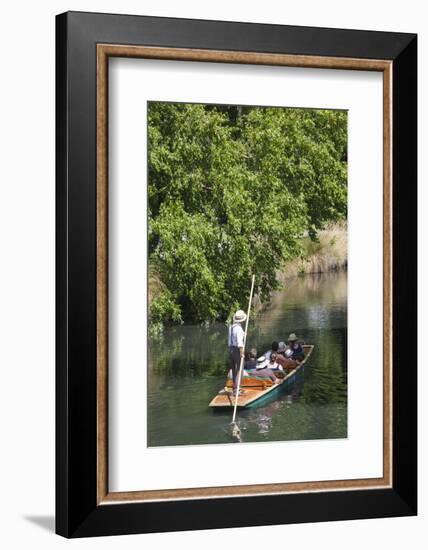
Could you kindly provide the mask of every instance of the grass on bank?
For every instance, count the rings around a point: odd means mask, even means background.
[[[328,226],[322,231],[319,232],[317,241],[313,241],[308,237],[303,237],[302,242],[303,252],[302,256],[286,263],[278,276],[279,281],[282,282],[287,279],[293,277],[311,273],[322,273],[330,271],[336,271],[347,268],[347,227],[346,223],[335,223]]]

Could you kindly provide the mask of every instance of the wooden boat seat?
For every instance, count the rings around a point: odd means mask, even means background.
[[[241,388],[244,388],[258,390],[264,390],[274,384],[270,379],[262,379],[250,377],[244,377],[241,381]],[[231,379],[228,379],[226,385],[228,389],[233,387],[233,383]]]

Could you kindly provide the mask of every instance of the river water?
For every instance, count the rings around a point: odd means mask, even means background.
[[[278,398],[256,409],[237,411],[243,442],[303,440],[347,437],[347,275],[345,271],[298,277],[287,282],[283,290],[274,294],[270,306],[250,320],[246,349],[256,347],[261,354],[268,349],[273,340],[285,340],[289,332],[294,332],[308,344],[315,344],[315,349],[293,385],[289,386]],[[219,322],[208,327],[183,326],[165,329],[162,339],[152,338],[149,343],[148,386],[148,446],[225,443],[232,442],[230,422],[231,412],[214,412],[207,405],[225,382],[227,350],[227,327]]]

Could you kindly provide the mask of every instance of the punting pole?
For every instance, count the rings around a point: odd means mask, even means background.
[[[243,346],[243,354],[241,358],[239,371],[238,380],[237,390],[235,398],[233,416],[231,424],[233,425],[232,435],[239,438],[240,434],[240,429],[236,422],[237,407],[239,396],[240,387],[244,362],[244,357],[247,335],[250,313],[253,294],[255,279],[255,275],[253,275],[252,278],[251,288],[246,320],[244,337]]]

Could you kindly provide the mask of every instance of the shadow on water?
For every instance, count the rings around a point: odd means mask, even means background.
[[[272,340],[285,340],[289,332],[294,332],[307,343],[315,344],[314,352],[294,383],[275,399],[258,408],[238,412],[243,442],[300,440],[305,439],[343,438],[347,436],[347,275],[345,271],[325,274],[309,275],[291,280],[282,291],[275,293],[268,308],[251,319],[247,341],[248,347],[256,347],[261,353],[269,348]],[[231,412],[213,413],[207,404],[224,384],[226,371],[227,343],[227,329],[224,324],[218,323],[208,327],[184,326],[165,329],[162,339],[151,339],[149,343],[148,387],[148,446],[224,443],[232,442],[230,424]]]

